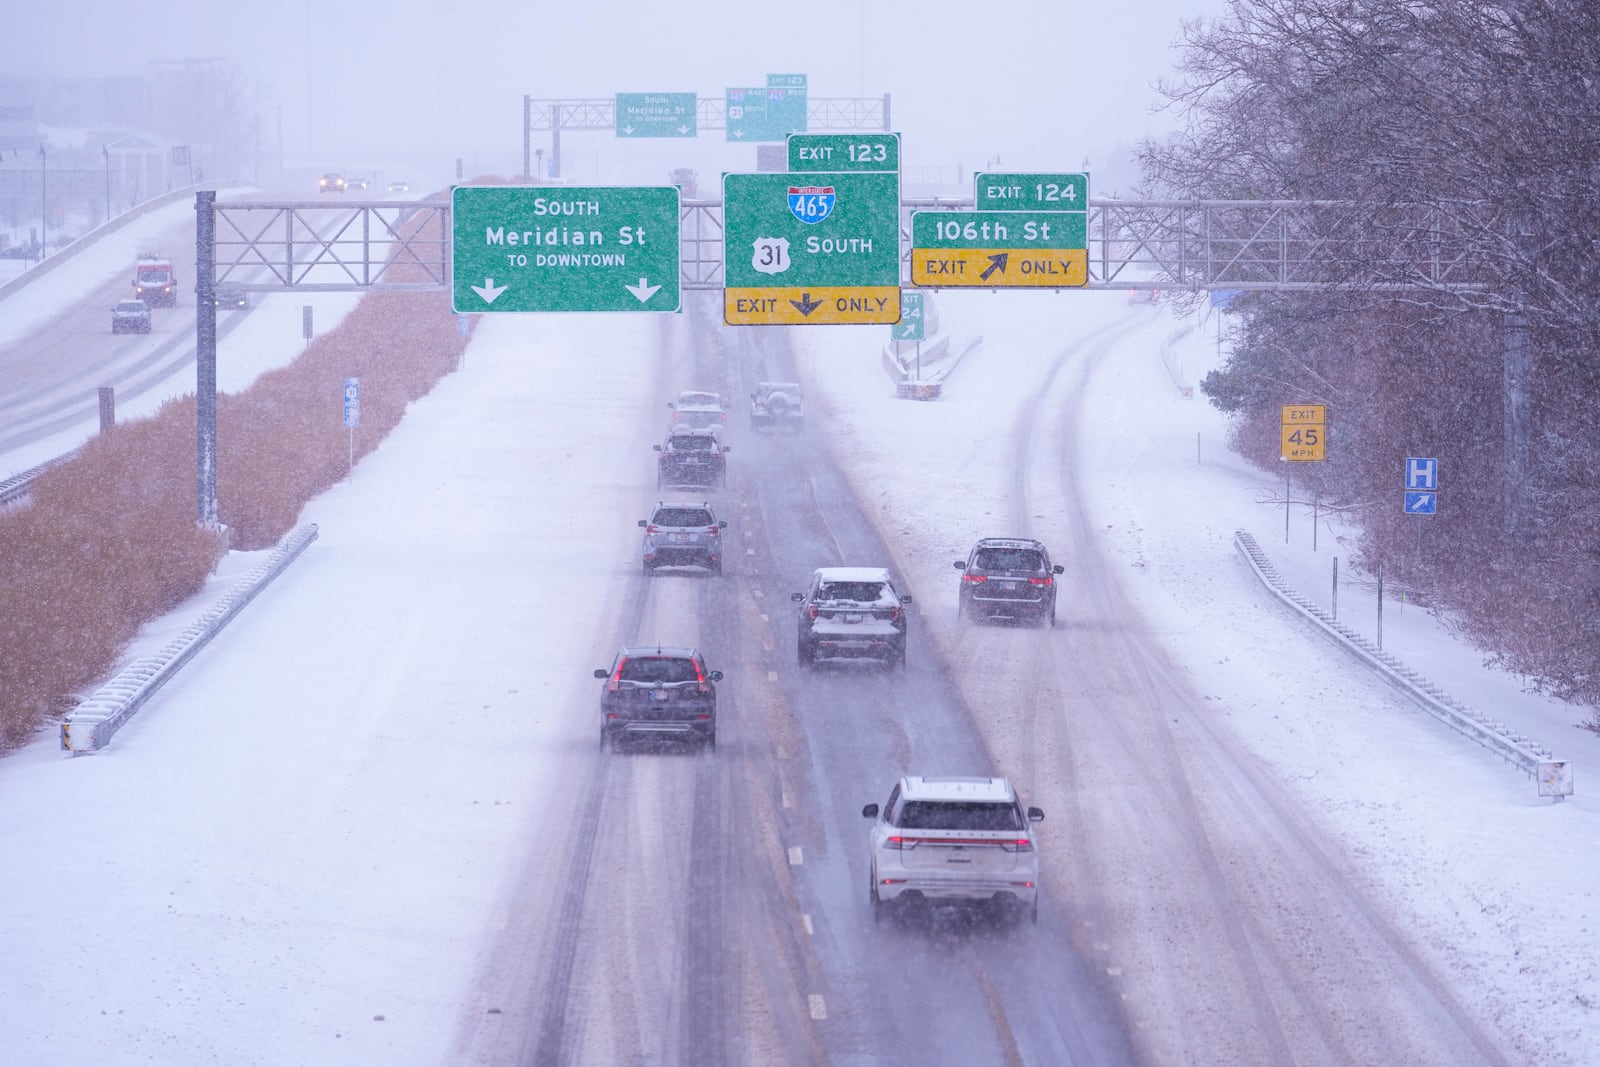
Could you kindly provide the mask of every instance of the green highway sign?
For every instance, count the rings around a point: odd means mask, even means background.
[[[1088,212],[1088,175],[1084,173],[1041,174],[1021,173],[994,173],[980,172],[975,174],[975,205],[978,210],[1017,210],[1075,212]]]
[[[737,142],[783,141],[792,132],[805,131],[807,124],[807,91],[802,83],[799,87],[729,88],[725,90],[726,140]],[[769,76],[769,82],[774,78],[784,76]]]
[[[615,105],[615,130],[618,138],[692,138],[697,136],[697,95],[692,93],[617,93]]]
[[[451,193],[452,305],[457,314],[503,312],[673,311],[680,305],[679,189],[675,187],[454,186]]]
[[[897,172],[855,173],[731,173],[723,175],[725,320],[730,325],[868,323],[893,323],[900,319],[899,256],[899,181]]]
[[[822,134],[795,133],[788,136],[788,169],[792,172],[895,171],[900,170],[899,133]]]
[[[925,339],[924,293],[917,291],[903,291],[901,297],[901,321],[891,326],[891,342],[919,342]]]
[[[917,211],[912,214],[911,278],[914,285],[929,287],[957,286],[991,288],[1028,287],[1074,287],[1087,285],[1087,213],[1042,211]]]

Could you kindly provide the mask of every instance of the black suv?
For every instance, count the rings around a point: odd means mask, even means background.
[[[653,447],[658,453],[658,488],[668,485],[726,486],[726,454],[732,449],[721,444],[716,432],[708,429],[700,430],[683,429],[670,432],[664,443]]]
[[[1046,547],[1036,540],[1015,538],[986,538],[977,542],[966,561],[955,561],[954,568],[963,571],[958,597],[958,617],[967,616],[989,620],[1026,618],[1054,626],[1057,590],[1055,575],[1063,573],[1063,566],[1052,565]]]
[[[601,715],[600,746],[603,750],[621,734],[669,736],[702,741],[714,750],[716,735],[716,693],[714,683],[723,679],[722,671],[708,671],[699,650],[688,647],[649,646],[622,648],[609,669],[596,669],[593,676],[605,681],[600,700]]]
[[[803,668],[813,667],[819,658],[871,658],[904,668],[906,661],[907,621],[905,607],[912,602],[912,596],[898,593],[886,569],[879,567],[830,567],[816,569],[806,592],[792,594],[792,600],[799,604],[798,663]]]
[[[638,525],[644,529],[641,548],[643,572],[648,576],[661,566],[702,566],[717,576],[722,573],[722,531],[727,525],[726,520],[718,520],[710,503],[664,502],[657,504],[648,520],[638,520]]]

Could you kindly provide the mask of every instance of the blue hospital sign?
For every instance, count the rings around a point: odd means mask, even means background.
[[[1409,491],[1434,491],[1438,489],[1438,460],[1434,458],[1426,458],[1408,457],[1405,461],[1404,473],[1405,489]]]

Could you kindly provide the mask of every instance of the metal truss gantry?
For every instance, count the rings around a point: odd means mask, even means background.
[[[1145,201],[1090,200],[1088,223],[1089,289],[1282,290],[1479,290],[1494,281],[1483,256],[1472,254],[1471,239],[1458,216],[1438,207],[1375,208],[1343,202],[1259,201]],[[257,291],[442,291],[451,287],[450,204],[444,199],[407,203],[217,203],[214,280]],[[724,287],[724,221],[721,201],[688,200],[681,207],[680,283],[688,291]],[[902,279],[909,280],[910,213],[920,210],[971,210],[971,198],[903,199],[901,207]]]
[[[533,175],[532,135],[536,132],[550,132],[552,161],[556,174],[560,175],[560,137],[562,131],[616,130],[616,98],[540,99],[524,96],[524,175]],[[807,132],[850,131],[891,131],[891,94],[886,93],[879,97],[807,97]],[[726,98],[696,96],[697,129],[702,130],[722,130],[727,128]]]

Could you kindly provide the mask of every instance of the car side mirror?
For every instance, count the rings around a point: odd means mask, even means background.
[[[1043,811],[1038,807],[1028,807],[1027,812],[1030,822],[1035,822],[1042,821],[1044,817]]]
[[[721,447],[721,453],[731,453],[731,446],[725,445]]]
[[[608,669],[602,668],[594,670],[594,677],[598,679],[604,679],[608,678],[610,673]]]
[[[708,673],[708,678],[713,682],[718,682],[722,681],[724,676],[722,671],[714,670]]]
[[[877,803],[872,803],[864,806],[862,813],[864,817],[871,818],[877,818],[880,809]]]
[[[661,445],[657,444],[652,446],[653,450],[659,452],[663,450]]]
[[[718,522],[718,527],[724,529],[728,526],[728,522],[726,520],[722,520]]]
[[[667,402],[666,406],[670,409],[675,410],[675,402]]]
[[[1053,568],[1053,572],[1056,574],[1064,574],[1064,566],[1060,565],[1055,565]]]
[[[791,594],[791,600],[797,603],[803,602],[805,598],[805,594],[800,592]]]
[[[647,521],[643,519],[637,521],[637,525],[642,528],[647,526]]]
[[[966,562],[964,561],[958,560],[954,562],[954,568],[961,571],[965,571],[966,567]]]
[[[913,603],[913,598],[910,594],[900,595],[899,599],[902,605],[908,605]]]

